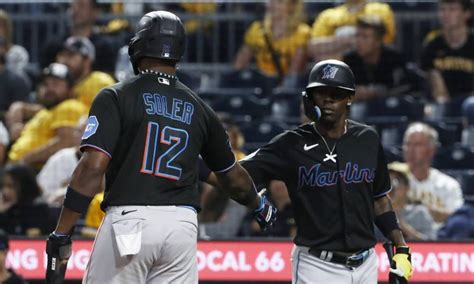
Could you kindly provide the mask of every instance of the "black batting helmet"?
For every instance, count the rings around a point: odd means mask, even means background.
[[[154,11],[144,15],[140,20],[137,26],[135,36],[130,40],[128,52],[135,74],[138,74],[138,63],[141,58],[147,57],[178,61],[182,58],[185,50],[186,40],[186,36],[184,27],[181,21],[175,14],[165,11]]]
[[[314,65],[310,73],[306,90],[302,93],[305,115],[312,120],[315,121],[319,120],[321,113],[319,107],[315,106],[313,100],[307,93],[308,90],[320,87],[330,87],[342,90],[347,91],[348,95],[353,95],[355,92],[355,80],[352,71],[348,65],[343,62],[338,60],[332,59],[321,61]]]

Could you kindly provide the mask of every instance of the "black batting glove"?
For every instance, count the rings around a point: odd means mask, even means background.
[[[70,235],[60,235],[53,232],[48,237],[47,241],[46,252],[50,257],[59,259],[60,260],[68,260],[71,255],[71,248],[72,244]]]
[[[260,226],[262,232],[266,231],[269,227],[271,227],[276,220],[277,208],[267,200],[267,199],[263,194],[259,194],[260,196],[260,204],[259,208],[254,211],[253,214],[254,217]]]

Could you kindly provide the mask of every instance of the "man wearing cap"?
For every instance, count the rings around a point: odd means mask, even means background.
[[[9,247],[9,240],[8,236],[4,230],[0,229],[0,283],[9,284],[24,284],[25,282],[22,278],[22,277],[18,275],[11,269],[7,269],[6,266],[6,258]]]
[[[72,84],[71,76],[67,67],[62,64],[54,63],[43,70],[42,79],[37,90],[38,100],[43,108],[34,115],[26,124],[19,137],[12,147],[9,153],[9,160],[12,162],[23,162],[31,165],[40,166],[53,154],[59,150],[68,147],[76,145],[79,141],[80,134],[76,128],[81,117],[87,114],[88,108],[77,100],[73,99]]]
[[[109,74],[99,71],[93,71],[92,67],[95,59],[95,49],[90,40],[85,37],[69,37],[64,43],[63,48],[56,57],[58,62],[66,65],[69,69],[74,83],[73,92],[78,100],[88,107],[90,107],[94,98],[102,88],[106,87],[115,83],[114,79]]]

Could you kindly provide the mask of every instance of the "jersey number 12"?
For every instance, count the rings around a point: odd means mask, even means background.
[[[180,180],[182,169],[173,163],[178,157],[187,147],[189,135],[185,130],[168,126],[166,126],[160,131],[159,123],[153,122],[149,122],[147,128],[147,134],[146,138],[142,164],[140,172],[174,180]]]

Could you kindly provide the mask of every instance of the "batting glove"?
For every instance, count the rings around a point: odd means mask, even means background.
[[[274,205],[270,203],[264,195],[260,195],[260,207],[253,212],[254,217],[260,226],[260,227],[263,232],[265,231],[270,227],[271,227],[276,220],[276,217],[277,209]]]
[[[54,232],[49,235],[47,242],[46,251],[48,255],[61,260],[68,260],[71,254],[71,247],[72,243],[71,240],[71,236],[67,235],[63,235],[57,234]]]
[[[413,271],[411,261],[411,253],[410,248],[406,246],[401,246],[403,247],[397,247],[396,249],[396,253],[392,258],[396,265],[396,269],[390,268],[390,272],[395,274],[400,277],[402,277],[406,280],[408,280],[412,277],[413,273]]]

